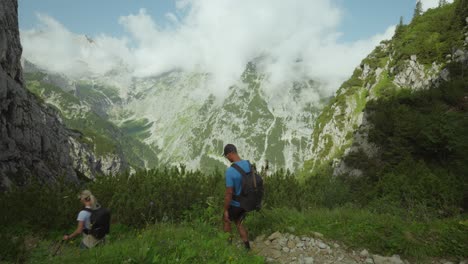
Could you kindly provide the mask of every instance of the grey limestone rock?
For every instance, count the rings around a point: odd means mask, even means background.
[[[391,257],[385,257],[378,255],[373,255],[372,257],[375,264],[404,264],[404,263],[398,255],[395,255]]]
[[[35,96],[28,92],[23,86],[21,59],[22,47],[20,41],[18,23],[18,5],[17,0],[1,0],[0,5],[0,189],[7,188],[12,184],[20,184],[27,181],[31,176],[35,176],[42,182],[48,182],[60,177],[76,182],[80,173],[92,179],[96,173],[110,174],[128,168],[117,154],[95,159],[90,148],[78,141],[79,135],[67,129],[58,117],[56,112],[38,101]]]

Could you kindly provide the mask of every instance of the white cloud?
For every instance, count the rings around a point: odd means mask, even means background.
[[[161,28],[143,8],[138,13],[120,17],[119,22],[125,29],[128,35],[121,38],[110,37],[104,34],[97,37],[94,43],[88,43],[84,37],[71,33],[62,25],[50,17],[43,15],[38,16],[41,27],[21,32],[25,57],[35,63],[50,70],[62,72],[75,76],[89,72],[101,75],[118,64],[124,63],[131,69],[133,76],[151,76],[175,69],[213,73],[214,81],[210,92],[223,95],[230,85],[238,79],[245,67],[246,63],[261,56],[268,58],[270,63],[265,63],[263,69],[271,75],[272,86],[300,76],[307,76],[328,84],[328,93],[336,89],[352,72],[354,68],[380,41],[391,37],[394,31],[393,27],[370,38],[350,43],[340,43],[337,30],[342,13],[339,7],[333,5],[331,0],[295,0],[291,1],[275,0],[241,0],[237,1],[223,0],[182,0],[176,2],[177,12],[184,12],[185,16],[177,16],[171,13],[165,14],[174,26],[169,28]]]
[[[421,0],[422,6],[425,11],[428,9],[438,7],[439,3],[439,0]],[[453,0],[449,0],[446,2],[451,3],[453,2]],[[416,1],[417,3],[417,0]]]
[[[77,35],[69,31],[61,24],[49,16],[37,14],[40,25],[38,28],[21,32],[21,36],[23,48],[23,56],[39,66],[51,71],[64,73],[73,76],[80,76],[84,74],[94,74],[98,75],[103,74],[110,70],[118,64],[122,63],[125,57],[128,61],[131,57],[126,38],[118,39],[109,37],[105,35],[100,35],[91,43],[86,36],[81,35]]]

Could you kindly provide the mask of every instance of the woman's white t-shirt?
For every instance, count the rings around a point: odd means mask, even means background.
[[[87,210],[83,210],[79,212],[77,219],[77,221],[83,221],[84,223],[84,228],[87,229],[91,229],[91,221],[90,223],[91,212],[85,211]]]

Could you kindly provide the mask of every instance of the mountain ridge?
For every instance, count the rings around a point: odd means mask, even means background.
[[[80,100],[86,103],[101,117],[111,122],[157,151],[159,165],[174,165],[185,164],[189,169],[222,167],[228,164],[218,153],[224,144],[235,143],[246,158],[259,163],[269,160],[272,167],[298,169],[307,155],[309,136],[314,117],[326,99],[320,89],[320,83],[305,79],[283,84],[285,89],[283,98],[273,94],[264,93],[264,86],[268,85],[266,76],[258,71],[255,63],[249,63],[239,81],[228,89],[228,95],[221,99],[205,91],[210,79],[209,74],[189,73],[174,71],[149,78],[133,78],[131,86],[118,88],[105,83],[109,77],[73,80],[62,75],[58,78],[52,73],[31,66],[32,71],[39,71],[57,85],[66,84],[63,89],[72,93]],[[303,94],[313,94],[318,102],[308,101]]]

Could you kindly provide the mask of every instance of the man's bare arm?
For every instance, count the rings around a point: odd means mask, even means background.
[[[226,212],[229,208],[231,200],[232,202],[233,187],[227,187],[225,192],[224,205],[224,209]]]

